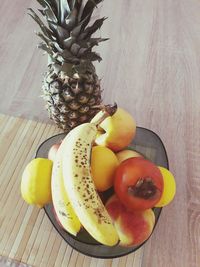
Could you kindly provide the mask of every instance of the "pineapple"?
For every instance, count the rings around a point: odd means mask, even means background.
[[[46,102],[46,108],[50,117],[64,132],[68,132],[73,128],[82,123],[87,122],[99,111],[102,101],[100,85],[100,81],[95,71],[93,61],[101,60],[100,55],[93,51],[93,47],[106,40],[105,38],[95,38],[91,36],[99,29],[100,29],[106,17],[98,19],[90,24],[94,9],[103,0],[37,0],[43,9],[37,9],[45,19],[45,23],[37,14],[33,9],[29,8],[29,15],[36,21],[41,30],[37,34],[42,40],[38,47],[44,50],[48,55],[48,69],[44,76],[42,87],[43,92],[42,96]]]

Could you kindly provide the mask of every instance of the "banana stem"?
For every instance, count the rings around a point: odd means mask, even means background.
[[[96,115],[91,121],[92,124],[93,122],[96,126],[97,127],[108,117],[113,115],[116,111],[117,109],[117,105],[115,102],[114,105],[101,105],[99,106],[102,110],[96,114]]]

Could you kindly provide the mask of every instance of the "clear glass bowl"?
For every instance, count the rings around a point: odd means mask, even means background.
[[[112,258],[124,256],[135,251],[141,247],[147,240],[143,243],[138,246],[128,247],[124,247],[117,245],[113,247],[106,246],[99,243],[90,236],[88,232],[84,229],[80,231],[76,237],[73,236],[60,227],[56,220],[53,210],[52,203],[43,207],[47,215],[55,228],[61,236],[71,247],[84,254],[88,256],[99,258]],[[137,127],[136,135],[134,139],[128,148],[135,150],[139,152],[144,155],[144,157],[150,160],[159,166],[162,166],[168,169],[169,167],[167,155],[165,148],[161,140],[158,135],[151,131],[145,128]],[[47,158],[48,152],[50,148],[53,144],[57,143],[62,140],[65,136],[65,134],[58,134],[46,140],[41,144],[37,150],[35,157],[40,157]],[[154,230],[157,223],[162,209],[160,208],[154,208],[153,210],[155,214],[156,222],[154,228]],[[112,194],[112,188],[104,193],[106,198]]]

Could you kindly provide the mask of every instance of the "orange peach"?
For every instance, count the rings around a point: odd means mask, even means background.
[[[108,117],[101,123],[99,127],[99,131],[97,137],[95,141],[97,145],[100,145],[105,146],[109,148],[114,151],[119,151],[123,149],[128,145],[129,145],[133,138],[134,138],[136,131],[136,125],[135,121],[131,115],[131,114],[121,108],[118,108],[114,115]]]
[[[97,190],[100,191],[105,191],[112,187],[114,182],[114,177],[115,171],[119,164],[118,160],[114,152],[108,148],[103,146],[93,146],[92,150],[91,161],[91,172],[93,180]]]
[[[116,195],[113,195],[107,202],[105,206],[107,210],[113,221],[115,227],[119,236],[120,241],[119,245],[123,246],[128,247],[139,245],[149,238],[152,232],[155,222],[155,217],[154,213],[151,208],[143,211],[131,211],[126,208],[119,200]]]
[[[144,157],[138,152],[133,150],[127,149],[120,151],[117,153],[116,154],[117,157],[119,162],[120,163],[125,160],[132,157]]]

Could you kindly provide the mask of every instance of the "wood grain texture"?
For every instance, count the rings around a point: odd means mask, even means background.
[[[42,140],[56,132],[55,127],[40,122],[49,122],[43,101],[40,97],[42,76],[46,66],[46,58],[36,47],[38,39],[33,33],[37,27],[26,14],[26,8],[30,6],[36,6],[36,1],[16,0],[7,0],[2,2],[0,9],[0,60],[1,64],[0,73],[0,112],[5,114],[0,117],[0,145],[1,149],[0,158],[0,193],[1,197],[0,230],[0,254],[37,266],[100,266],[173,267],[198,267],[200,263],[200,171],[199,163],[200,149],[200,2],[196,0],[142,0],[117,0],[113,1],[105,0],[98,11],[96,16],[108,16],[100,34],[111,39],[97,47],[103,58],[101,63],[96,65],[97,71],[102,80],[104,102],[108,103],[116,101],[118,105],[125,108],[135,117],[137,124],[155,131],[161,138],[166,146],[171,170],[175,175],[177,183],[177,193],[173,203],[165,208],[155,232],[143,249],[124,258],[111,260],[99,260],[84,256],[74,251],[63,242],[55,232],[43,212],[25,205],[18,195],[19,180],[17,179],[22,169],[32,156],[37,146]],[[17,116],[37,121],[25,121],[19,118],[15,119],[7,115]],[[15,202],[15,209],[12,214],[6,214],[11,209]],[[17,145],[19,149],[13,155],[12,151]],[[8,163],[12,159],[12,169]]]

